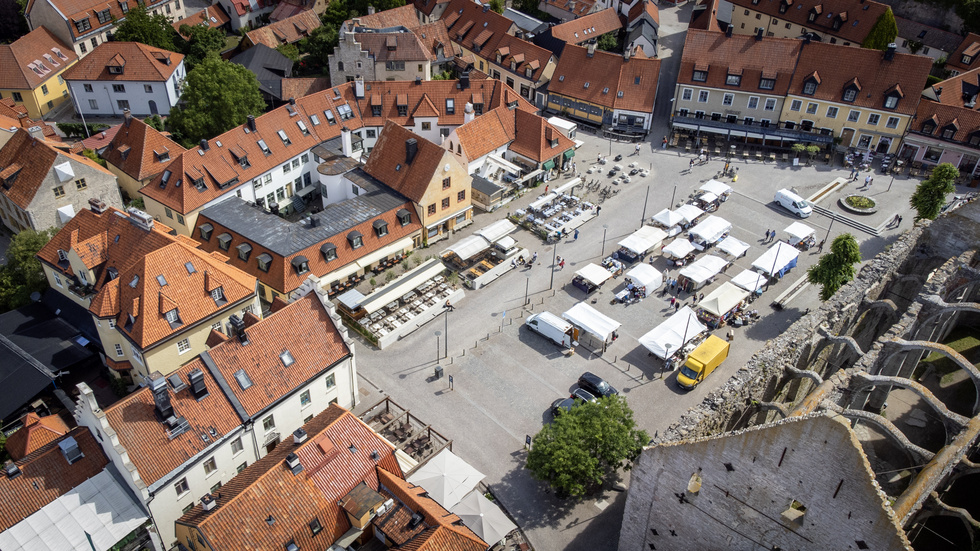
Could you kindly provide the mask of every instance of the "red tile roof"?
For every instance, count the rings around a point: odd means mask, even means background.
[[[118,131],[121,125],[117,124],[96,133],[80,142],[82,150],[87,149],[94,151],[98,151],[110,144]]]
[[[434,56],[438,56],[438,47],[443,47],[443,58],[451,58],[461,53],[460,47],[451,40],[447,29],[444,23],[440,21],[435,21],[412,29],[412,32],[421,40],[428,52]]]
[[[48,30],[42,26],[21,37],[12,43],[0,45],[0,66],[5,67],[0,73],[0,89],[15,90],[33,90],[78,59],[72,47],[66,45]]]
[[[589,57],[587,48],[568,44],[564,49],[549,86],[549,91],[609,108],[652,113],[659,79],[660,60],[634,57],[625,61],[624,56],[597,50]]]
[[[312,9],[308,9],[297,14],[259,28],[246,33],[246,38],[253,44],[263,44],[273,49],[283,44],[294,43],[308,36],[313,30],[321,25],[320,19]]]
[[[376,62],[397,61],[434,61],[435,57],[415,34],[411,33],[354,33],[354,38],[360,45],[361,50],[368,52]]]
[[[697,29],[718,32],[724,31],[718,23],[718,4],[720,0],[698,0],[692,14],[690,23],[688,29]]]
[[[445,22],[451,40],[470,51],[493,52],[497,50],[499,43],[506,35],[516,33],[517,27],[514,22],[482,5],[469,0],[452,0],[442,16],[441,21]]]
[[[411,4],[377,12],[373,14],[359,16],[344,23],[345,27],[350,30],[355,26],[370,29],[382,29],[402,26],[410,30],[421,25],[414,8]]]
[[[230,20],[223,10],[218,7],[206,7],[200,11],[172,23],[172,27],[179,33],[180,29],[183,25],[187,25],[191,26],[198,25],[204,25],[210,28],[218,28],[228,23]],[[186,35],[182,35],[186,39]]]
[[[723,33],[689,29],[687,35],[677,79],[678,83],[715,88],[729,88],[735,91],[780,95],[785,95],[792,79],[798,56],[803,46],[802,40],[767,37],[760,41],[753,36],[735,35],[728,37]],[[693,81],[695,66],[700,70],[707,70],[707,80],[703,82]],[[740,86],[726,85],[728,73],[741,75]],[[761,89],[760,84],[763,75],[776,80],[772,89]]]
[[[446,151],[438,145],[418,135],[390,120],[385,126],[363,171],[369,174],[416,203],[421,202],[433,178],[442,170],[443,160]],[[417,140],[418,151],[411,163],[406,163],[406,141],[413,138]]]
[[[575,143],[543,118],[537,115],[515,110],[515,121],[514,125],[516,133],[515,138],[509,149],[513,152],[541,163],[553,158],[575,147]],[[555,145],[551,145],[554,140]]]
[[[305,78],[285,78],[281,80],[281,96],[284,98],[299,98],[329,89],[330,87],[330,81],[329,77],[309,77]]]
[[[139,119],[131,117],[128,121],[114,127],[116,133],[101,156],[106,160],[137,181],[141,181],[154,177],[162,172],[172,157],[183,153],[185,149]]]
[[[955,70],[959,72],[965,72],[972,69],[975,66],[980,67],[977,60],[980,59],[980,34],[969,33],[963,40],[953,53],[949,54],[945,67],[948,70]],[[963,63],[963,57],[965,53],[969,59],[969,63]]]
[[[789,0],[789,6],[785,13],[780,13],[780,7],[785,0],[731,0],[737,9],[742,8],[756,11],[782,22],[790,22],[810,30],[834,36],[859,46],[865,39],[880,17],[891,9],[886,5],[872,0],[857,2],[850,0]],[[812,10],[818,14],[814,22],[808,21]],[[832,28],[838,18],[842,20],[838,31]]]
[[[603,34],[621,29],[623,25],[622,21],[615,9],[609,8],[551,27],[552,36],[557,39],[572,44],[577,44],[596,39]],[[641,6],[644,2],[640,0],[636,5]],[[631,9],[631,19],[633,12]]]
[[[413,0],[414,6],[417,11],[427,16],[431,15],[435,7],[442,4],[448,4],[450,0]]]
[[[495,52],[501,51],[501,62],[496,64],[496,56],[491,56],[491,60],[494,64],[502,69],[504,73],[514,73],[521,77],[536,82],[542,79],[546,66],[553,58],[552,53],[546,49],[511,35],[504,35],[498,43]],[[530,77],[526,74],[528,67],[532,69]],[[512,61],[516,63],[512,70]]]
[[[659,15],[659,10],[656,3],[650,0],[640,0],[630,8],[627,17],[628,22],[631,23],[645,14],[649,15],[653,22],[654,22],[658,25],[660,24]]]
[[[22,459],[50,442],[57,440],[68,432],[69,428],[59,416],[51,415],[40,417],[34,412],[26,414],[22,419],[23,426],[6,438],[5,449],[14,460]]]
[[[90,34],[105,27],[112,27],[118,21],[126,17],[122,10],[122,5],[118,2],[108,2],[96,0],[53,0],[49,3],[67,20],[65,24],[75,39],[81,36]],[[106,9],[110,10],[110,16],[103,24],[97,16],[98,12]],[[78,33],[75,23],[85,21],[89,22],[90,28]],[[31,13],[35,0],[29,0],[25,12],[26,16]],[[133,3],[128,5],[133,8]]]
[[[543,0],[544,3],[557,9],[568,13],[573,17],[581,17],[591,12],[595,4],[594,0]]]
[[[515,136],[515,130],[514,126],[515,116],[513,112],[505,106],[501,106],[494,109],[457,128],[455,132],[458,139],[457,145],[449,141],[443,145],[454,153],[461,156],[469,162],[473,161],[487,154],[505,144],[512,142]]]
[[[0,532],[5,531],[41,509],[59,497],[101,472],[109,462],[101,447],[86,427],[77,427],[66,435],[75,439],[84,457],[69,465],[57,442],[52,441],[23,458],[15,462],[23,474],[12,479],[4,475],[0,479]]]
[[[977,109],[980,92],[980,67],[940,82],[927,89],[918,103],[915,120],[910,124],[909,131],[917,133],[924,133],[946,141],[961,142],[968,142],[975,134],[980,136],[980,113]],[[942,138],[944,131],[950,129],[955,130],[951,138]],[[938,101],[931,100],[929,96],[938,96]]]
[[[250,345],[244,347],[239,339],[231,339],[212,348],[208,353],[248,415],[254,417],[288,393],[352,354],[316,293],[311,293],[246,329]],[[235,373],[244,370],[254,384],[245,390],[236,382]],[[288,354],[294,361],[287,366],[282,354]]]
[[[61,137],[57,134],[54,128],[46,123],[35,121],[28,116],[26,107],[16,104],[12,98],[0,98],[0,117],[5,117],[9,119],[9,123],[4,123],[6,129],[18,127],[28,129],[35,127],[41,128],[44,139],[55,144],[62,141]]]
[[[121,81],[164,82],[168,80],[185,57],[181,54],[135,42],[104,42],[64,73],[63,78],[70,81]],[[116,74],[109,72],[108,65],[124,64],[122,73]]]
[[[286,19],[304,11],[312,9],[307,3],[305,0],[281,0],[276,6],[269,16],[269,20],[272,22],[278,22]]]

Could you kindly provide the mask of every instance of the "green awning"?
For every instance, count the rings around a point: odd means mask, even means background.
[[[548,160],[543,164],[542,168],[547,171],[552,170],[555,166],[555,162],[552,160]]]
[[[571,149],[564,152],[564,157],[566,160],[571,158],[574,157],[575,153],[575,149]]]

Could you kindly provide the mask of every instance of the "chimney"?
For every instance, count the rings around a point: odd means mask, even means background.
[[[594,43],[590,43],[587,47],[587,55],[590,59],[591,58],[593,57],[596,49],[596,44]]]
[[[152,230],[154,223],[153,217],[147,213],[134,207],[128,207],[127,212],[130,216],[129,218],[131,223],[140,228],[146,231]]]
[[[125,108],[123,111],[124,121],[124,125],[129,128],[132,118],[131,112],[129,108]]]
[[[803,45],[809,45],[811,42],[811,37],[809,33],[807,33],[804,38]]]
[[[464,70],[460,75],[459,81],[459,85],[460,89],[467,89],[470,85],[470,81],[469,70]]]
[[[295,106],[296,102],[294,97],[290,97],[288,101],[291,106]]]
[[[888,61],[892,61],[896,52],[897,48],[897,44],[893,42],[893,43],[888,44],[887,49],[884,55],[884,60]]]
[[[625,49],[624,47],[624,51],[623,58],[624,56],[624,61],[629,61],[631,53],[632,48],[626,47]]]
[[[483,4],[483,11],[484,13],[488,12],[490,8],[489,4]]]
[[[201,139],[199,143],[201,151],[208,151],[209,149],[209,145],[207,139]]]
[[[154,399],[155,409],[162,419],[166,419],[174,415],[173,407],[172,407],[168,390],[165,378],[162,376],[151,380],[149,385]]]
[[[761,27],[757,29],[756,40],[758,41],[762,41],[763,37],[763,27],[762,29]]]
[[[466,102],[464,109],[464,124],[471,121],[475,118],[475,113],[473,105],[471,102]]]
[[[88,202],[92,211],[97,214],[101,214],[105,212],[107,206],[105,202],[97,198],[90,198]]]
[[[203,372],[200,368],[192,370],[188,373],[188,377],[192,392],[195,398],[199,400],[208,394]]]
[[[352,134],[350,129],[345,126],[341,129],[342,147],[342,152],[345,157],[352,157]]]
[[[204,495],[201,499],[201,504],[204,511],[210,511],[214,509],[216,505],[216,501],[214,497],[209,493]]]
[[[367,9],[368,15],[374,15],[376,12],[376,8],[372,5],[368,5]]]
[[[409,166],[413,161],[417,154],[418,150],[418,143],[415,138],[411,138],[405,141],[406,151],[406,157],[405,161]]]
[[[8,460],[4,467],[4,471],[8,479],[14,479],[22,475],[22,473],[18,466],[12,461]]]
[[[733,37],[733,30],[734,28],[732,24],[729,24],[725,32],[725,36],[729,38]]]
[[[417,85],[421,85],[422,80],[420,76],[417,76],[415,79],[415,84]]]
[[[943,91],[943,87],[936,87],[935,90],[937,98],[938,99],[940,98]]]
[[[246,125],[247,129],[251,132],[256,132],[255,117],[252,115],[248,115],[247,118]]]
[[[307,440],[308,436],[307,432],[303,428],[299,428],[293,432],[293,436],[294,444],[297,445],[301,444]]]
[[[287,468],[289,468],[293,475],[297,475],[299,472],[303,471],[303,467],[299,460],[299,457],[294,453],[289,453],[286,457],[286,464]]]
[[[364,99],[364,82],[363,78],[356,78],[354,82],[354,87],[355,97],[358,99]]]

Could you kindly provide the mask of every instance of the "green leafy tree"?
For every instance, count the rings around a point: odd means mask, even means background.
[[[605,51],[612,51],[616,49],[618,44],[617,35],[617,31],[611,31],[600,36],[597,42],[598,49]]]
[[[307,74],[327,74],[328,57],[339,43],[338,33],[336,27],[323,25],[315,29],[298,43],[299,52],[306,55],[300,63],[302,71]]]
[[[19,307],[29,302],[31,293],[42,291],[48,287],[40,262],[36,257],[39,250],[49,241],[55,232],[54,228],[41,231],[25,230],[14,236],[6,254],[7,264],[0,269],[0,310],[5,311]]]
[[[178,35],[171,25],[169,18],[162,14],[152,14],[148,12],[143,4],[137,3],[126,15],[125,19],[114,29],[114,41],[132,41],[172,51],[178,51],[175,44],[175,40]]]
[[[950,163],[941,163],[934,169],[931,176],[919,184],[910,199],[910,205],[917,211],[916,220],[927,219],[933,220],[939,215],[946,200],[946,195],[955,191],[954,181],[959,177],[959,170]]]
[[[490,0],[490,9],[499,14],[502,14],[504,10],[504,5],[502,0]]]
[[[853,279],[855,272],[854,265],[862,261],[858,242],[851,234],[845,233],[835,238],[830,247],[830,252],[822,256],[817,264],[809,268],[807,272],[808,282],[822,286],[820,296],[821,300],[827,300],[841,287]]]
[[[295,63],[299,61],[300,57],[300,52],[296,44],[285,43],[278,46],[274,49]]]
[[[377,12],[386,11],[395,8],[403,6],[406,4],[405,0],[347,0],[349,8],[359,14],[367,14],[369,7],[373,6]]]
[[[225,48],[225,36],[223,31],[201,25],[181,25],[180,32],[187,38],[184,44],[183,51],[188,72],[201,62],[210,54],[218,54]]]
[[[636,427],[632,411],[621,396],[611,396],[594,403],[583,403],[557,416],[553,423],[545,426],[533,439],[526,466],[534,478],[549,483],[559,495],[581,497],[598,488],[606,478],[621,468],[628,469],[650,439],[648,434]]]
[[[158,131],[164,131],[164,123],[162,119],[159,115],[153,115],[143,120],[144,123]]]
[[[348,19],[356,15],[351,13],[347,0],[336,0],[329,3],[324,11],[320,16],[323,26],[332,27],[336,30]]]
[[[885,12],[877,20],[865,39],[861,46],[870,49],[886,50],[889,44],[894,42],[898,34],[897,24],[891,8],[887,8]]]
[[[265,110],[265,103],[259,91],[256,75],[243,66],[223,60],[215,55],[210,55],[187,74],[180,106],[172,111],[167,123],[187,147],[191,147],[202,139],[209,139],[245,122],[248,115],[259,115]]]

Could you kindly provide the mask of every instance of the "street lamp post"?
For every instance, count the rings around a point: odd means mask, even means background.
[[[600,258],[604,257],[604,249],[606,241],[606,235],[608,227],[608,224],[603,224],[603,234],[602,249],[601,253]]]
[[[441,352],[442,350],[440,342],[440,337],[442,333],[438,330],[434,332],[434,333],[437,339],[437,364],[441,358]]]
[[[528,303],[528,294],[530,277],[530,273],[525,273],[526,281],[526,285],[524,301],[523,305],[526,306]]]
[[[448,357],[448,317],[449,309],[446,307],[444,317],[445,341],[444,339],[445,352],[444,357]]]
[[[557,258],[557,249],[558,243],[556,240],[553,250],[553,262],[552,266],[550,282],[549,286],[549,290],[553,290],[554,274],[556,270]]]

